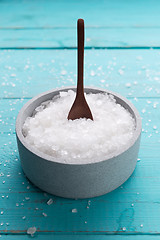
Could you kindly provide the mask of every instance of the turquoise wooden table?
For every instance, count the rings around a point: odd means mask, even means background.
[[[64,0],[56,1],[34,0],[18,0],[12,1],[6,0],[0,2],[0,125],[0,239],[23,240],[33,237],[26,230],[34,226],[36,230],[34,237],[40,239],[53,239],[57,240],[74,239],[111,240],[115,239],[144,240],[160,239],[160,122],[160,40],[160,4],[158,0],[135,1],[115,0],[109,1],[101,0],[83,1]],[[79,17],[84,18],[86,25],[85,76],[85,84],[115,91],[128,98],[137,108],[141,114],[143,125],[141,145],[136,169],[128,181],[111,193],[96,198],[80,200],[73,200],[61,198],[47,194],[34,186],[27,180],[22,171],[15,138],[15,119],[21,107],[31,98],[40,93],[57,87],[75,85],[76,81],[76,22]]]

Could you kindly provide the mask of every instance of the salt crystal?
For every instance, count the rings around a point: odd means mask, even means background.
[[[99,81],[103,82],[101,83],[104,83],[106,81],[103,79]]]
[[[31,199],[29,197],[25,197],[26,201],[27,200]]]
[[[47,217],[47,214],[43,212],[42,215],[45,217]]]
[[[75,92],[71,90],[67,92],[61,92],[59,97],[57,96],[47,104],[46,108],[36,113],[34,117],[27,118],[24,124],[23,129],[24,136],[27,142],[38,150],[56,158],[56,161],[70,164],[76,164],[78,159],[79,164],[96,162],[104,160],[108,154],[114,154],[118,149],[118,151],[131,141],[135,130],[135,121],[129,112],[116,102],[113,96],[108,94],[86,94],[86,99],[93,115],[94,121],[84,119],[78,119],[74,121],[70,120],[68,121],[67,117],[70,109],[75,98]]]
[[[66,75],[67,73],[67,71],[66,70],[62,70],[61,73],[61,75]]]
[[[140,226],[142,229],[143,225],[143,224],[141,224]]]
[[[29,67],[29,65],[25,65],[24,69],[28,69]]]
[[[126,86],[128,88],[132,87],[131,86],[131,83],[126,83],[125,87]]]
[[[92,69],[90,73],[91,76],[95,76],[95,73]]]
[[[3,213],[5,212],[1,211],[1,215],[3,215]]]
[[[25,220],[26,218],[26,216],[23,216],[22,219]]]
[[[32,235],[36,232],[37,228],[36,230],[36,227],[31,227],[27,229],[27,234]]]
[[[123,227],[122,230],[125,231],[126,231],[126,227]]]
[[[74,209],[72,209],[72,213],[77,213],[78,212],[76,208]]]
[[[118,71],[120,75],[123,75],[124,73],[125,72],[121,69],[118,70]]]
[[[153,129],[156,130],[157,128],[157,126],[153,126]]]
[[[47,205],[51,205],[53,203],[53,199],[50,199],[47,201]]]
[[[137,60],[142,60],[143,59],[142,56],[137,56]]]
[[[87,224],[87,221],[85,221],[85,224]]]
[[[131,204],[132,208],[134,205],[135,204]]]

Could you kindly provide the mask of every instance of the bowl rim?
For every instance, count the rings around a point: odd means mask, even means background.
[[[84,90],[94,90],[110,94],[120,99],[124,102],[131,108],[135,115],[136,124],[136,128],[134,132],[133,136],[130,142],[125,145],[121,150],[115,151],[114,153],[108,154],[105,158],[98,160],[100,161],[85,163],[67,163],[56,161],[56,158],[46,154],[33,147],[25,141],[25,138],[22,133],[22,129],[20,128],[21,124],[21,116],[22,118],[24,112],[28,106],[38,99],[46,95],[56,92],[72,90],[76,90],[76,86],[68,86],[70,87],[65,87],[55,88],[51,90],[43,92],[37,95],[25,103],[18,113],[16,120],[16,128],[15,126],[16,135],[21,143],[25,146],[24,147],[35,155],[46,161],[53,162],[54,164],[69,165],[79,166],[86,165],[91,165],[100,163],[109,160],[118,156],[122,154],[132,147],[140,136],[141,134],[142,124],[141,117],[138,111],[134,105],[126,98],[122,96],[118,93],[101,88],[85,86]]]

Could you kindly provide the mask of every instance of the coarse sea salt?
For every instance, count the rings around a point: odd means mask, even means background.
[[[67,120],[67,116],[75,98],[75,92],[71,90],[64,92],[60,92],[59,96],[54,97],[52,100],[44,102],[39,106],[35,110],[32,117],[27,118],[23,126],[22,131],[26,141],[33,147],[42,152],[53,157],[53,161],[71,164],[83,164],[101,161],[106,159],[107,155],[114,155],[116,152],[121,150],[125,145],[131,141],[135,130],[135,121],[129,112],[120,105],[116,103],[116,101],[112,95],[106,93],[92,94],[85,94],[86,99],[91,110],[94,120],[86,119]]]

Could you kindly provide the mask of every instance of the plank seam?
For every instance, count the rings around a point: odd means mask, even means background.
[[[160,46],[113,46],[115,47],[109,46],[103,46],[97,47],[93,46],[89,46],[84,48],[86,50],[106,50],[104,49],[109,50],[151,50],[156,49],[156,50],[160,49]],[[0,47],[0,50],[76,50],[77,48],[76,46],[70,47],[65,46],[63,47],[27,47],[23,46],[25,47]]]
[[[50,26],[46,27],[48,26],[34,27],[21,27],[16,26],[12,27],[0,27],[0,30],[17,30],[15,31],[22,30],[51,30],[49,29],[53,30],[62,29],[62,30],[67,29],[76,29],[76,27],[74,26]],[[86,26],[86,29],[159,29],[160,27],[160,26],[151,26],[139,25],[123,26],[109,26],[105,25],[107,26]]]
[[[155,233],[147,232],[114,232],[96,231],[67,231],[64,232],[60,231],[43,231],[37,230],[35,235],[46,235],[50,234],[55,235],[77,235],[81,236],[81,235],[85,236],[90,235],[98,235],[96,236],[103,235],[111,235],[128,236],[143,235],[160,236],[160,232]],[[28,236],[27,232],[22,230],[10,230],[10,232],[6,230],[2,231],[4,232],[0,232],[0,235],[18,235],[16,236],[22,235],[26,235]]]

